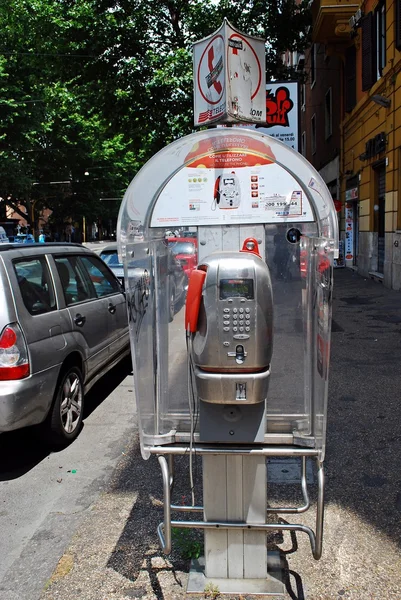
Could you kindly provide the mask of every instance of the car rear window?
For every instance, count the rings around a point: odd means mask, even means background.
[[[28,259],[16,260],[12,262],[15,270],[19,287],[24,304],[28,311],[33,315],[41,314],[55,310],[56,306],[55,295],[48,265],[45,257],[37,257]]]
[[[123,267],[122,263],[119,262],[117,250],[113,251],[105,251],[101,252],[100,257],[109,267]]]
[[[180,254],[195,254],[195,245],[190,242],[171,242],[169,245],[173,254],[177,255]]]

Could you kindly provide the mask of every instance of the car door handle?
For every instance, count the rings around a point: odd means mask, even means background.
[[[116,308],[115,305],[114,305],[110,302],[108,305],[108,309],[111,314],[113,314],[116,312]]]
[[[78,313],[75,317],[74,319],[74,323],[78,326],[83,326],[86,321],[86,317]]]

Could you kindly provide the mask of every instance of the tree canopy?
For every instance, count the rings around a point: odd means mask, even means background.
[[[99,202],[100,197],[121,197],[128,183],[148,158],[173,139],[193,131],[192,43],[219,28],[225,16],[239,30],[266,38],[266,61],[267,79],[289,77],[280,55],[286,50],[302,50],[306,42],[310,17],[305,0],[299,4],[293,0],[10,0],[0,5],[0,23],[2,34],[0,41],[0,196],[14,207],[21,203],[32,209],[32,205],[52,208],[55,218],[100,215],[105,210]]]

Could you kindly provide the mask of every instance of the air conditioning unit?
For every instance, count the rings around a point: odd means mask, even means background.
[[[363,11],[360,9],[358,9],[355,14],[356,25],[357,24],[359,24],[359,22],[362,18],[364,15]]]

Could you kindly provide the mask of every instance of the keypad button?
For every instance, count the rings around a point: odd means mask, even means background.
[[[239,310],[240,313],[243,313],[244,311],[243,307],[242,309],[241,307]]]
[[[246,301],[246,300],[241,298],[241,303],[245,303]]]
[[[245,331],[249,332],[250,331],[250,327],[245,327]]]
[[[233,328],[233,332],[237,332],[238,328],[234,326]]]
[[[233,313],[237,313],[238,311],[238,309],[237,308],[233,308]]]
[[[246,320],[245,323],[246,325],[250,325],[250,321],[248,320]]]
[[[237,320],[234,320],[233,323],[234,327],[235,326],[238,324]]]
[[[242,320],[240,320],[239,323],[239,325],[244,325],[244,321]]]
[[[229,327],[225,327],[222,329],[226,332],[227,332],[231,329]]]
[[[239,327],[239,331],[242,332],[244,331],[244,327]]]
[[[224,308],[223,311],[225,313],[230,313],[230,308]]]
[[[223,323],[225,325],[230,325],[230,321],[225,320]]]
[[[249,313],[250,312],[250,308],[246,308],[245,311],[245,312]]]

